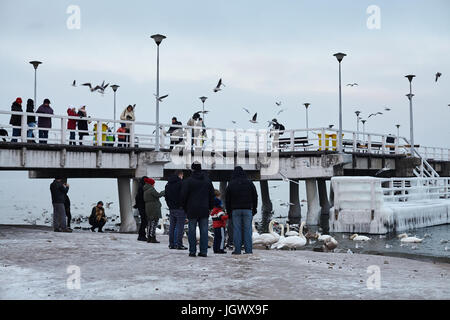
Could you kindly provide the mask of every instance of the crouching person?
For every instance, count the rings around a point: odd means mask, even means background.
[[[159,243],[156,238],[156,229],[159,219],[162,217],[161,212],[161,203],[159,199],[165,195],[165,191],[159,192],[154,188],[155,180],[150,178],[145,178],[144,180],[145,184],[143,188],[144,192],[145,211],[147,216],[147,219],[149,224],[147,242],[152,243]]]
[[[92,226],[90,231],[95,232],[95,229],[98,228],[98,232],[103,232],[102,229],[106,222],[106,218],[105,211],[103,207],[103,202],[99,201],[95,207],[93,207],[91,214],[89,218],[89,222]]]

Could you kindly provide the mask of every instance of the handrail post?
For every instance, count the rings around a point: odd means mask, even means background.
[[[353,132],[353,152],[356,152],[357,146],[356,132]]]
[[[134,148],[135,146],[135,124],[133,123],[131,123],[130,130],[129,143],[129,147]],[[157,129],[159,129],[158,127]]]
[[[97,146],[101,146],[102,144],[102,123],[99,119],[99,121],[97,121]]]
[[[325,147],[325,139],[326,141],[325,136],[325,130],[323,127],[321,131],[322,146],[322,150],[326,150]]]
[[[386,142],[386,136],[384,135],[382,135],[382,154],[385,154]]]
[[[234,140],[233,138],[234,142],[234,152],[236,152],[237,154],[238,148],[237,133],[237,129],[235,129],[233,130],[234,134],[234,138],[233,136]]]
[[[61,133],[60,142],[62,145],[66,144],[66,128],[67,130],[66,122],[64,117],[62,117],[61,120]]]
[[[258,129],[256,129],[256,158],[259,154],[259,143],[260,145],[259,133]]]
[[[295,134],[294,130],[291,130],[290,133],[290,149],[291,151],[295,151]]]
[[[371,140],[371,135],[369,134],[367,135],[368,147],[368,153],[372,153],[372,149],[371,142],[372,138]]]
[[[27,123],[27,119],[26,112],[24,112],[22,113],[21,122],[21,141],[22,143],[26,143],[27,141],[27,130],[28,128]]]

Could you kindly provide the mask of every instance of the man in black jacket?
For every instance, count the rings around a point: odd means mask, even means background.
[[[28,127],[27,134],[28,142],[34,143],[36,142],[34,138],[33,128],[37,127],[36,126],[36,117],[32,115],[31,116],[27,116],[27,123]],[[27,101],[26,112],[29,113],[33,113],[35,112],[34,107],[34,102],[32,99],[28,99]]]
[[[252,218],[257,212],[258,196],[253,182],[248,179],[246,174],[242,167],[236,166],[234,170],[231,180],[226,190],[226,204],[227,212],[232,215],[233,225],[233,234],[234,250],[231,254],[241,254],[242,238],[243,238],[245,253],[250,254],[252,253]]]
[[[53,227],[55,232],[71,232],[71,230],[66,227],[66,219],[65,204],[64,206],[65,200],[65,196],[69,189],[69,185],[64,183],[61,178],[55,178],[55,180],[51,183],[50,188],[52,200],[53,208],[54,209],[53,214]]]
[[[147,241],[146,232],[146,228],[148,224],[147,216],[145,212],[145,204],[143,194],[143,188],[145,184],[144,178],[145,179],[149,177],[145,176],[139,180],[139,184],[137,193],[135,199],[135,203],[134,208],[138,209],[141,221],[139,230],[138,241]]]
[[[198,223],[200,234],[200,251],[198,256],[205,257],[207,256],[208,243],[208,223],[209,213],[214,205],[214,188],[210,179],[201,169],[201,164],[197,162],[194,162],[191,167],[193,171],[192,175],[182,183],[181,202],[182,206],[189,220],[188,226],[189,256],[194,257],[196,256],[197,243],[196,238],[196,228]]]
[[[83,119],[82,121],[81,119],[77,121],[78,130],[79,138],[79,144],[82,145],[83,145],[83,137],[89,135],[88,130],[88,120]],[[78,112],[78,116],[81,118],[86,118],[87,116],[86,110],[86,106],[82,106],[79,110]]]
[[[170,211],[169,220],[170,218],[169,235],[169,248],[172,249],[186,250],[187,249],[183,244],[182,240],[183,236],[184,225],[186,218],[186,214],[181,204],[181,192],[183,175],[183,171],[177,170],[174,175],[169,178],[167,183],[165,187],[165,199]]]

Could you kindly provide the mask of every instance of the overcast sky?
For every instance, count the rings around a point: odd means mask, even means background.
[[[100,83],[104,80],[121,85],[117,93],[118,115],[126,105],[137,103],[137,118],[144,121],[155,121],[156,46],[149,35],[161,33],[167,36],[160,48],[160,93],[170,95],[161,105],[161,122],[168,123],[174,114],[184,123],[193,112],[201,109],[200,96],[207,95],[206,109],[212,111],[207,117],[207,125],[213,127],[233,127],[231,120],[237,120],[242,127],[250,127],[248,115],[241,110],[243,106],[259,114],[260,128],[279,111],[274,101],[282,101],[282,107],[288,109],[276,117],[288,128],[303,128],[305,124],[304,102],[310,102],[310,128],[338,124],[338,64],[332,54],[341,51],[349,54],[342,63],[344,129],[356,129],[355,110],[361,110],[363,117],[390,106],[392,111],[368,120],[366,132],[396,133],[395,124],[401,124],[401,134],[409,137],[408,82],[404,75],[412,73],[418,76],[413,82],[415,119],[415,140],[422,145],[450,147],[450,40],[450,0],[419,1],[409,0],[384,1],[378,0],[304,1],[228,0],[128,1],[0,0],[0,36],[2,49],[0,53],[0,95],[1,109],[9,109],[12,101],[19,96],[25,100],[33,97],[33,69],[28,60],[44,61],[38,70],[38,101],[49,98],[56,113],[63,114],[69,105],[78,107],[86,103],[89,115],[113,118],[113,95],[111,89],[103,96],[91,93],[84,87],[71,88],[71,81]],[[72,30],[67,28],[67,7],[77,4],[81,11],[81,28]],[[367,9],[371,4],[380,7],[381,29],[367,28]],[[211,92],[220,77],[227,86],[219,93]],[[443,74],[436,84],[433,78],[437,70]],[[345,87],[346,83],[359,82],[359,87]],[[3,116],[1,123],[9,121]]]

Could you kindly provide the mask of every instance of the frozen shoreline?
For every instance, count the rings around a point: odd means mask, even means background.
[[[292,251],[254,250],[254,255],[215,255],[208,249],[208,258],[189,258],[186,251],[171,250],[167,248],[169,236],[159,236],[160,244],[151,244],[136,241],[136,234],[76,232],[69,234],[52,232],[49,227],[0,226],[0,299],[241,299],[450,299],[450,264],[424,262],[400,258],[359,254],[333,253],[323,253],[300,250]],[[67,290],[66,282],[69,275],[66,268],[70,265],[80,266],[81,275],[81,290]],[[381,271],[381,289],[368,289],[366,283],[369,276],[367,267],[377,265]]]

